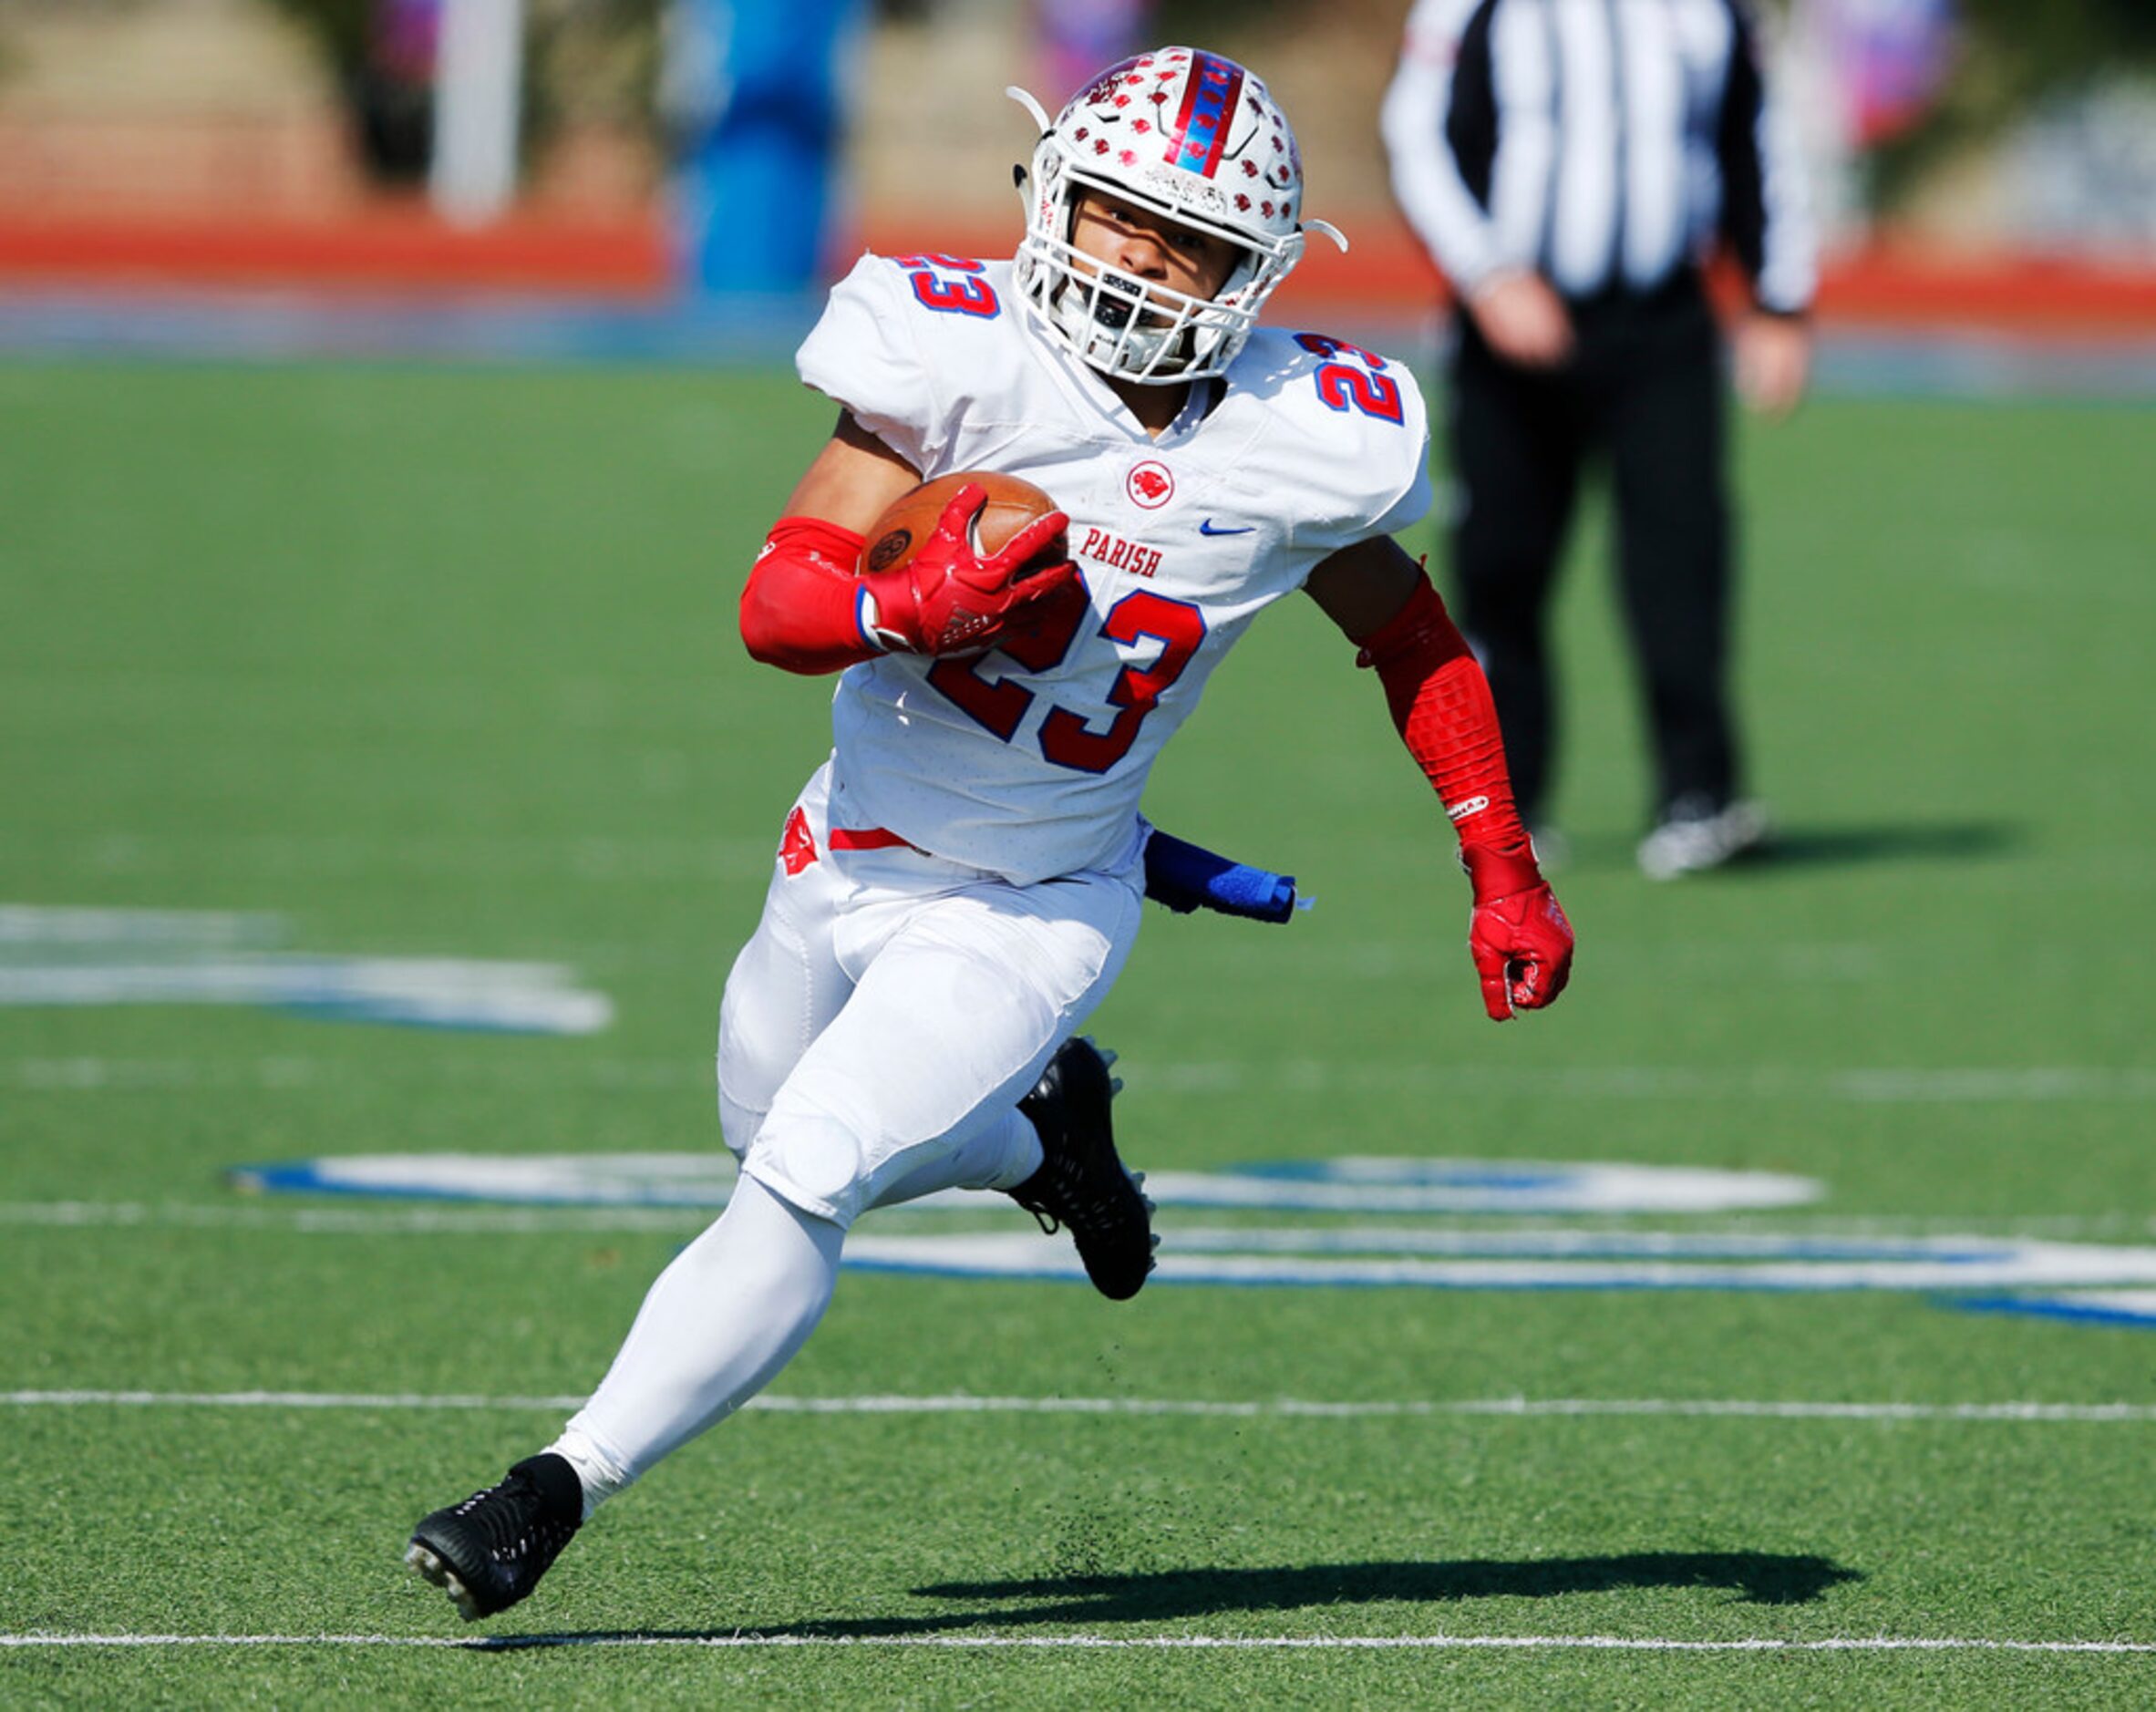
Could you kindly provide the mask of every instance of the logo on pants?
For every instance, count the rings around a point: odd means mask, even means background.
[[[791,811],[785,824],[778,856],[789,876],[797,876],[820,858],[804,810],[797,805]]]

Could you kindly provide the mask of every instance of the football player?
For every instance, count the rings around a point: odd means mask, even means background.
[[[864,255],[799,353],[801,377],[841,407],[835,431],[798,482],[747,582],[740,625],[754,657],[796,673],[837,673],[833,750],[787,816],[761,923],[727,980],[717,1054],[720,1120],[741,1175],[726,1212],[657,1278],[599,1389],[549,1449],[417,1527],[407,1559],[474,1618],[521,1601],[596,1506],[759,1391],[801,1346],[830,1300],[847,1230],[862,1211],[951,1188],[999,1191],[1071,1235],[1091,1282],[1113,1300],[1136,1294],[1153,1263],[1150,1203],[1116,1153],[1108,1056],[1075,1032],[1122,970],[1139,927],[1149,826],[1139,809],[1149,769],[1230,647],[1264,608],[1299,590],[1315,599],[1377,675],[1406,744],[1446,805],[1472,892],[1469,944],[1491,1018],[1549,1005],[1565,985],[1573,942],[1514,810],[1486,683],[1425,573],[1390,539],[1429,506],[1425,409],[1405,366],[1326,335],[1258,328],[1258,314],[1323,222],[1302,219],[1302,168],[1290,125],[1256,76],[1216,54],[1167,46],[1106,70],[1053,120],[1019,90],[1040,131],[1022,188],[1027,224],[1015,259]],[[969,526],[985,496],[967,483],[910,561],[857,575],[866,533],[888,504],[925,479],[982,469],[1026,477],[1061,505],[993,553],[977,551]]]

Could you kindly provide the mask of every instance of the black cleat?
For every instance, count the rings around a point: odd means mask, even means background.
[[[550,1451],[516,1463],[500,1483],[426,1517],[415,1530],[403,1560],[426,1580],[445,1589],[467,1622],[495,1614],[527,1597],[582,1524],[583,1485],[569,1461]]]
[[[1044,1164],[1009,1194],[1052,1234],[1060,1225],[1069,1230],[1088,1277],[1102,1295],[1119,1301],[1136,1295],[1155,1264],[1152,1252],[1160,1240],[1150,1230],[1153,1204],[1141,1191],[1142,1177],[1126,1172],[1113,1145],[1110,1103],[1121,1084],[1109,1076],[1114,1055],[1102,1053],[1088,1037],[1074,1037],[1058,1049],[1033,1090],[1018,1102],[1019,1110],[1031,1121],[1043,1141]]]

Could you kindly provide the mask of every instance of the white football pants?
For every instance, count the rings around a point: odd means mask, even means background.
[[[1142,871],[1084,872],[1026,887],[904,847],[833,851],[830,845],[828,765],[815,775],[798,804],[811,846],[782,849],[758,930],[736,960],[725,991],[717,1057],[724,1139],[751,1176],[798,1209],[848,1227],[864,1209],[948,1186],[1008,1187],[1031,1171],[1006,1181],[966,1144],[984,1130],[1000,1131],[1019,1152],[1038,1145],[1015,1105],[1118,976],[1138,933],[1142,898]]]
[[[1054,1054],[1110,988],[1135,942],[1141,907],[1142,869],[1083,872],[1026,887],[906,848],[831,850],[827,767],[813,777],[796,808],[757,931],[734,964],[722,1003],[717,1064],[725,1141],[742,1161],[743,1181],[726,1213],[659,1276],[603,1383],[556,1445],[585,1479],[588,1508],[755,1395],[793,1356],[829,1305],[844,1232],[861,1212],[948,1188],[1009,1189],[1041,1163],[1038,1138],[1016,1108]]]

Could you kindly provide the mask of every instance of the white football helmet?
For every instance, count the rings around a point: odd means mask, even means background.
[[[1101,73],[1051,121],[1033,96],[1016,87],[1006,92],[1026,108],[1042,129],[1029,172],[1018,175],[1028,226],[1015,262],[1014,279],[1036,325],[1086,363],[1118,378],[1147,384],[1179,383],[1222,373],[1244,344],[1263,305],[1303,253],[1302,167],[1294,132],[1262,81],[1236,62],[1202,50],[1169,46],[1125,60]],[[1076,199],[1087,188],[1101,190],[1233,243],[1241,256],[1215,296],[1204,300],[1148,282],[1081,253],[1071,242]],[[1328,223],[1307,222],[1346,249],[1346,240]]]

